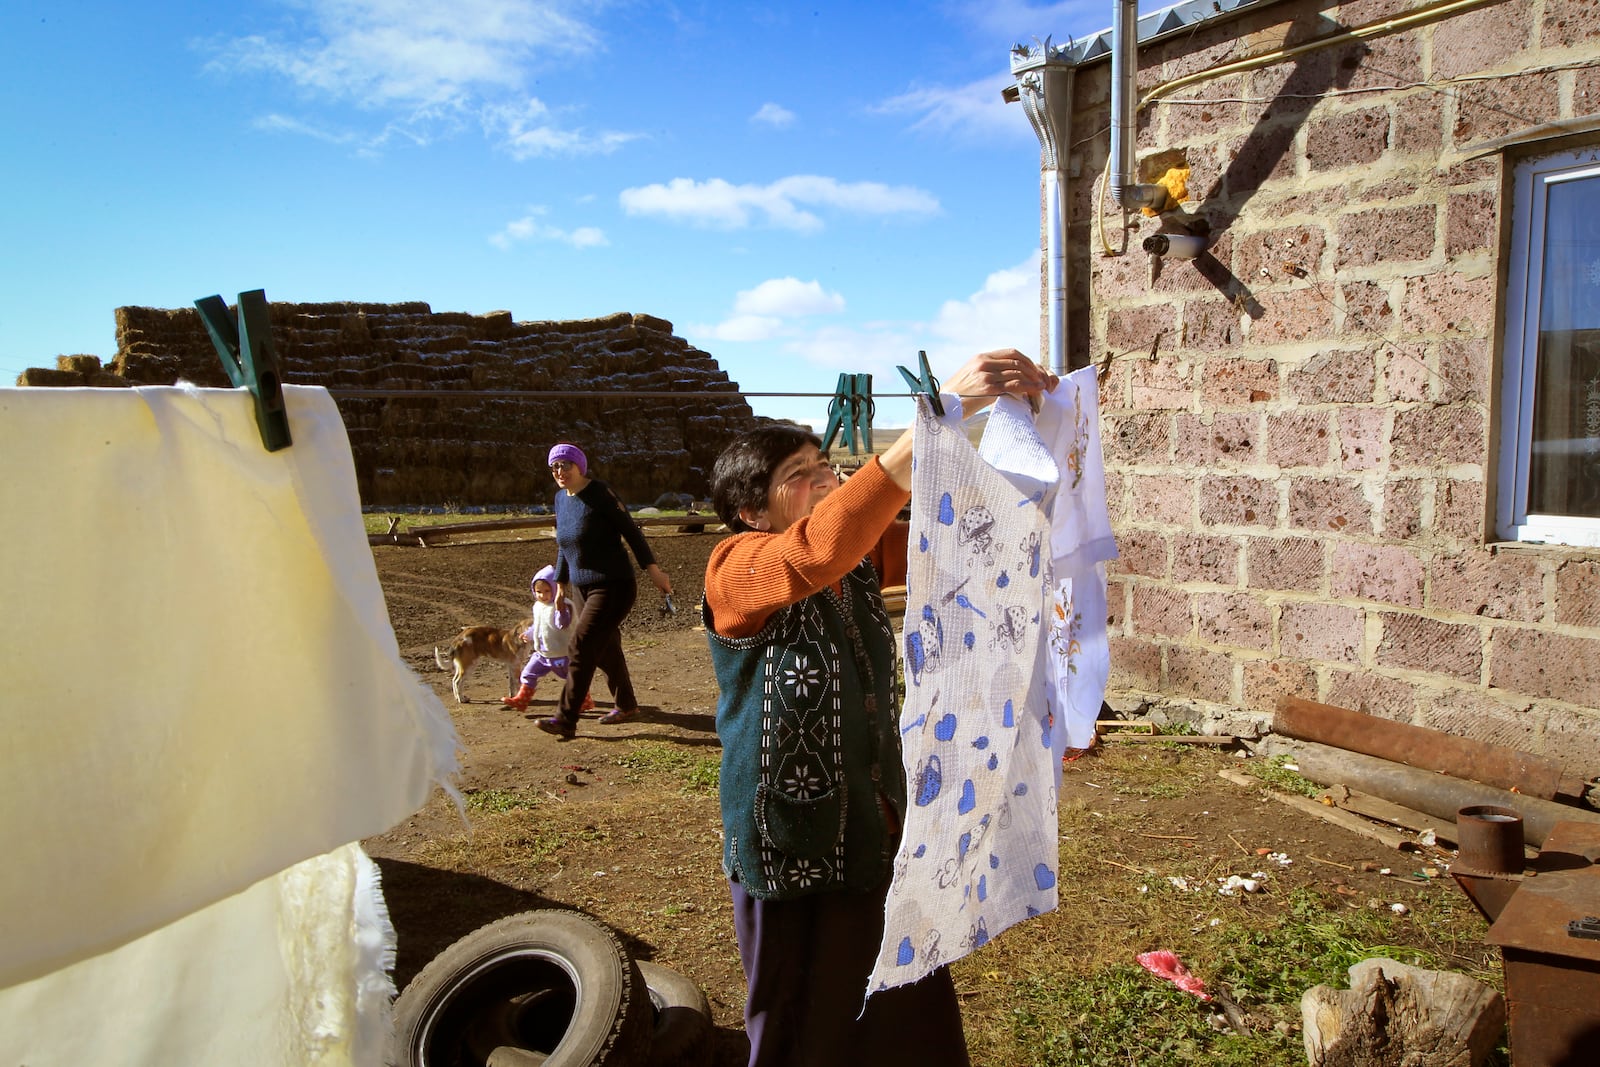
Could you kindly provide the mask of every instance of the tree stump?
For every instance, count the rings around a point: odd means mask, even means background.
[[[1503,996],[1485,984],[1462,974],[1420,969],[1385,958],[1373,958],[1350,967],[1350,990],[1337,990],[1323,984],[1305,991],[1301,1003],[1305,1047],[1310,1067],[1481,1067],[1505,1033],[1506,1011]]]

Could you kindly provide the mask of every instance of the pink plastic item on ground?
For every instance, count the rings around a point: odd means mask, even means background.
[[[1204,982],[1192,974],[1183,963],[1173,952],[1165,950],[1158,950],[1139,954],[1136,958],[1138,963],[1152,973],[1167,980],[1179,988],[1196,996],[1203,1001],[1211,1001],[1211,995],[1206,992]]]

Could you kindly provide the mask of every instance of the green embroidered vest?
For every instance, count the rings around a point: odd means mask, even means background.
[[[745,639],[718,636],[709,606],[703,606],[707,634],[720,692],[716,723],[722,746],[720,795],[724,834],[723,872],[756,899],[782,899],[832,890],[870,891],[887,879],[895,850],[878,794],[892,804],[897,822],[905,808],[905,787],[894,702],[895,632],[880,597],[875,569],[865,560],[842,580],[842,595],[825,589],[776,613],[759,633]]]

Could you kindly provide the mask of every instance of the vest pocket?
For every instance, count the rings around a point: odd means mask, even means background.
[[[759,831],[766,844],[791,857],[803,859],[817,859],[832,851],[842,838],[845,819],[845,792],[837,787],[815,797],[797,798],[786,794],[766,783],[759,783],[756,790],[755,815]]]

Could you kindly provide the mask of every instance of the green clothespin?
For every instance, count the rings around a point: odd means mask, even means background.
[[[853,390],[853,376],[847,373],[840,373],[834,397],[829,402],[829,420],[822,440],[821,451],[825,453],[829,451],[836,436],[843,432],[853,455],[857,452],[853,429],[851,394]]]
[[[930,400],[934,413],[942,418],[945,414],[939,394],[940,383],[932,374],[925,351],[918,351],[920,376],[915,376],[904,366],[897,367],[913,393],[926,395]]]
[[[872,375],[864,373],[854,375],[852,419],[856,436],[860,437],[865,452],[869,454],[873,453],[872,434],[872,420],[875,415],[875,404],[872,398]],[[854,446],[851,454],[855,453]]]
[[[292,443],[275,352],[271,337],[269,312],[263,289],[239,293],[237,328],[219,294],[199,299],[195,303],[225,371],[234,386],[249,389],[254,401],[256,419],[265,449],[270,452],[289,447]]]

